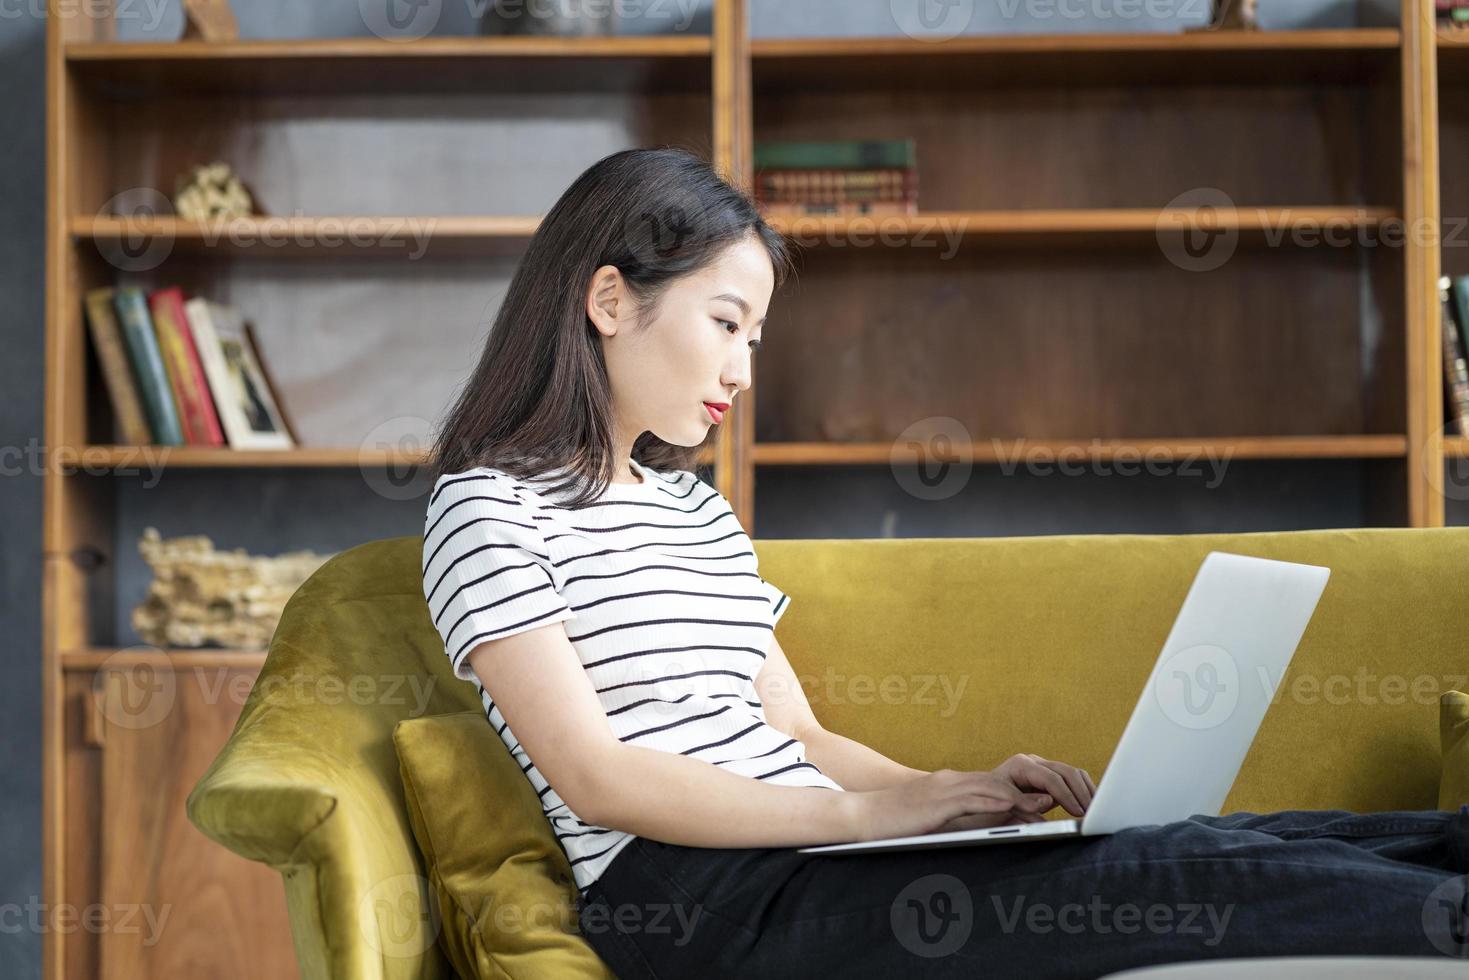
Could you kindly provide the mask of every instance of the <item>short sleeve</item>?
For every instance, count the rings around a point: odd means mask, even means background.
[[[758,583],[758,591],[770,602],[772,610],[772,625],[777,623],[790,604],[790,597],[780,589],[766,580],[758,574],[758,556],[748,535],[744,535],[743,539],[748,549],[748,554],[754,559]],[[712,485],[694,475],[694,479],[704,488],[717,499],[720,510],[720,517],[728,516],[735,525],[739,526],[728,499]]]
[[[772,605],[772,624],[777,623],[788,607],[790,601],[789,596],[777,587],[762,578],[759,579],[761,591],[767,596]]]
[[[478,679],[466,659],[479,643],[573,618],[576,614],[557,591],[542,526],[545,521],[515,493],[513,479],[500,473],[445,474],[435,485],[426,514],[423,553],[423,589],[431,617],[442,638],[456,677],[475,683]]]

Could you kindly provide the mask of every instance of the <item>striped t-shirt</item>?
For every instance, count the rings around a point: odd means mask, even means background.
[[[690,471],[655,471],[630,463],[641,484],[612,484],[596,502],[579,509],[563,508],[551,494],[551,474],[524,481],[497,468],[481,467],[439,477],[430,497],[424,532],[423,579],[426,601],[457,677],[476,683],[489,720],[527,776],[584,892],[634,836],[582,821],[542,777],[471,668],[466,657],[481,642],[562,621],[602,705],[612,732],[625,743],[696,757],[742,775],[784,785],[843,788],[805,759],[805,745],[769,725],[753,683],[769,647],[774,624],[790,604],[786,594],[759,576],[754,548],[722,494]]]

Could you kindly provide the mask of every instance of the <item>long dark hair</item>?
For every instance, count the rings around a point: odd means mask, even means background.
[[[659,300],[671,284],[716,260],[723,250],[755,233],[769,252],[778,288],[792,269],[791,253],[783,237],[764,221],[752,199],[724,180],[703,158],[682,148],[626,149],[603,158],[579,176],[542,220],[513,276],[478,363],[441,427],[430,461],[433,479],[479,466],[494,466],[521,478],[535,478],[555,469],[569,471],[566,479],[547,488],[558,495],[580,482],[584,488],[562,504],[578,508],[602,495],[614,474],[611,391],[599,335],[586,313],[585,296],[595,270],[606,264],[618,267],[637,303],[636,330],[646,329],[656,316]],[[633,460],[654,470],[693,469],[702,446],[676,446],[643,432],[632,449]],[[711,428],[706,444],[717,438],[717,428]]]

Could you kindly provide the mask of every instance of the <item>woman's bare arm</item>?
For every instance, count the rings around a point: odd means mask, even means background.
[[[624,743],[617,739],[561,622],[480,644],[467,659],[531,760],[569,806],[583,821],[657,840],[689,846],[720,847],[796,846],[856,839],[862,830],[855,794],[825,788],[780,786],[737,774],[692,757]]]
[[[823,728],[815,717],[779,641],[772,637],[765,661],[755,681],[768,720],[772,726],[806,744],[806,759],[848,791],[878,790],[901,784],[927,774],[928,771],[903,765],[860,742]]]

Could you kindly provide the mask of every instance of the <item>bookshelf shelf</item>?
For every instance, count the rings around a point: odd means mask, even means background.
[[[1469,436],[1449,436],[1444,439],[1444,451],[1446,456],[1462,459],[1469,459]]]
[[[1036,239],[1049,243],[1068,239],[1149,242],[1160,234],[1180,233],[1200,226],[1240,232],[1246,243],[1266,243],[1295,231],[1326,232],[1379,227],[1399,216],[1392,207],[1308,206],[1256,207],[1206,213],[1184,208],[1045,209],[927,212],[911,215],[772,217],[771,226],[809,245],[876,234],[878,244],[903,244],[914,236],[937,233],[1012,241]],[[322,256],[452,254],[456,255],[513,254],[521,250],[540,224],[540,216],[425,216],[338,215],[330,216],[262,216],[207,223],[170,218],[129,218],[74,216],[68,224],[73,239],[101,244],[167,238],[179,253],[223,253],[276,258],[284,253]]]
[[[145,445],[141,446],[90,445],[66,448],[60,455],[68,471],[99,469],[106,471],[128,467],[170,466],[201,469],[294,467],[299,468],[336,468],[405,466],[420,465],[426,461],[427,453],[341,447],[305,447],[283,450],[246,450],[214,447]],[[714,459],[707,449],[699,458],[699,465],[709,465]]]
[[[1407,439],[1400,435],[1336,436],[1132,439],[997,439],[991,442],[976,441],[954,446],[954,460],[982,464],[1003,462],[1030,452],[1102,460],[1145,458],[1167,460],[1205,455],[1243,459],[1372,458],[1400,458],[1406,454]],[[762,465],[886,464],[893,458],[893,443],[763,443],[755,444],[755,461]]]
[[[1121,454],[1149,454],[1169,458],[1212,453],[1245,459],[1372,458],[1401,458],[1407,453],[1407,439],[1403,435],[1360,435],[1063,439],[997,439],[992,442],[976,441],[956,448],[958,458],[981,464],[1000,462],[1026,450],[1087,454],[1088,458],[1111,459]],[[187,468],[283,467],[330,468],[405,466],[423,464],[427,454],[344,448],[304,448],[288,450],[235,450],[222,448],[94,445],[67,450],[70,468],[119,468],[146,464]],[[754,463],[761,465],[800,465],[888,463],[894,446],[889,442],[758,442],[754,444]],[[714,456],[708,450],[699,457],[699,465],[712,465]],[[1455,442],[1447,438],[1446,448]]]
[[[204,223],[168,217],[143,219],[82,215],[68,221],[73,240],[101,245],[129,242],[132,247],[159,237],[171,240],[172,249],[182,254],[213,253],[274,258],[282,255],[330,257],[354,255],[419,257],[424,254],[507,255],[521,251],[541,222],[541,216],[386,216],[382,215],[256,216]]]
[[[1242,242],[1265,243],[1300,239],[1284,237],[1295,231],[1320,232],[1379,227],[1399,216],[1395,208],[1344,206],[1240,207],[1230,211],[1203,212],[1187,208],[1112,208],[937,211],[908,215],[772,217],[770,225],[808,245],[875,235],[876,244],[902,244],[912,236],[937,234],[1003,240],[1008,244],[1031,239],[1050,244],[1072,240],[1079,241],[1152,243],[1159,234],[1180,234],[1198,227],[1241,232]]]
[[[223,42],[78,42],[65,45],[65,62],[76,82],[115,99],[132,99],[186,92],[222,95],[356,94],[379,92],[458,92],[512,87],[516,91],[649,91],[675,86],[709,92],[712,45],[708,35],[586,38],[498,37],[428,37],[410,41],[354,38]]]
[[[750,43],[756,95],[779,89],[850,87],[950,87],[977,84],[1021,84],[1082,79],[1116,83],[1154,81],[1255,83],[1291,81],[1344,81],[1374,77],[1395,68],[1402,35],[1396,28],[1238,32],[1061,34],[961,36],[945,40],[902,38],[763,39]]]
[[[88,673],[104,668],[130,668],[147,664],[178,670],[220,667],[245,667],[258,669],[264,662],[267,650],[239,650],[219,648],[84,648],[60,652],[63,669],[69,672]]]

